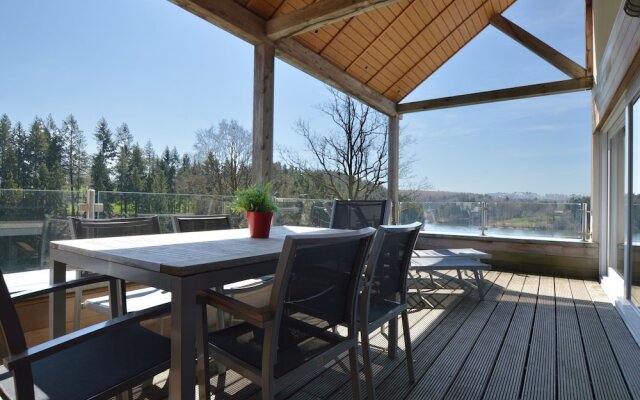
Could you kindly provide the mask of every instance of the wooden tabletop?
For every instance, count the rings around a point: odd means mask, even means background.
[[[443,249],[421,250],[414,250],[414,257],[423,258],[435,258],[458,257],[465,257],[475,259],[491,259],[493,255],[471,248],[454,248],[450,249]]]
[[[291,226],[276,226],[271,228],[270,238],[266,239],[253,239],[249,237],[248,229],[240,229],[121,237],[107,238],[51,241],[51,249],[90,257],[152,271],[180,276],[191,275],[213,270],[268,261],[277,260],[282,249],[285,236],[289,234],[335,232],[331,229]]]

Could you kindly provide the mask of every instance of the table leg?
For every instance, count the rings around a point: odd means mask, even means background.
[[[187,289],[181,284],[172,285],[171,320],[171,362],[169,380],[169,399],[173,400],[182,399],[195,399],[195,380],[196,326],[195,320],[196,306],[196,291]]]
[[[62,336],[66,333],[66,292],[63,290],[59,290],[49,294],[49,335],[51,339]],[[64,282],[66,281],[66,264],[55,260],[53,266],[50,272],[50,281],[52,284]]]

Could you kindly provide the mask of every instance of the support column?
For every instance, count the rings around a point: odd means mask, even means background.
[[[254,182],[269,182],[272,177],[273,147],[273,124],[274,116],[273,112],[274,98],[274,64],[275,50],[273,46],[269,44],[261,44],[255,46],[254,53],[254,81],[253,104],[253,142],[252,163]]]
[[[399,126],[400,116],[390,116],[388,124],[388,191],[388,200],[392,203],[391,220],[391,224],[399,224],[400,217],[399,208],[399,136],[400,130]]]

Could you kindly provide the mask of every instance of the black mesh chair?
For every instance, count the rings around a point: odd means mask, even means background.
[[[386,200],[334,200],[332,210],[329,228],[340,229],[360,229],[366,227],[371,227],[375,228],[388,223],[390,212],[389,207],[391,203]]]
[[[220,214],[216,215],[180,216],[172,216],[172,221],[174,232],[180,233],[181,232],[191,232],[213,230],[218,230],[231,229],[231,225],[229,215],[225,214]]]
[[[54,285],[44,289],[10,295],[3,276],[0,274],[0,355],[4,361],[0,368],[0,399],[53,399],[68,400],[93,398],[106,399],[140,384],[167,369],[170,361],[170,340],[142,327],[139,322],[149,318],[157,318],[169,312],[169,305],[156,307],[143,312],[133,313],[92,326],[35,346],[28,348],[14,302],[46,295],[56,290],[63,290],[97,282],[105,277],[90,277]]]
[[[114,317],[129,311],[139,311],[159,304],[171,302],[170,293],[154,288],[144,288],[126,292],[126,282],[113,279],[111,285],[111,295],[84,300],[83,306],[87,309]],[[104,238],[109,237],[160,234],[159,220],[157,216],[148,217],[94,220],[75,218],[71,218],[70,222],[72,239]],[[76,303],[74,319],[74,328],[79,329],[81,292],[76,290]],[[120,311],[110,308],[111,299],[114,295],[123,299]],[[77,266],[80,270],[83,266]]]
[[[201,336],[198,342],[199,382],[202,390],[209,391],[208,350],[212,351],[216,359],[262,387],[262,399],[273,399],[275,394],[313,370],[322,366],[345,351],[349,351],[353,396],[359,399],[358,368],[356,354],[357,344],[356,311],[361,278],[370,243],[375,230],[370,227],[358,231],[318,234],[290,235],[286,238],[277,268],[269,305],[262,308],[256,308],[214,291],[206,291],[199,299],[202,304],[202,325],[206,327],[206,314],[204,303],[219,307],[243,320],[241,324],[209,333],[201,326],[199,330]],[[348,332],[345,337],[326,328],[344,323]]]
[[[407,311],[407,276],[413,250],[418,238],[422,223],[417,222],[407,225],[383,225],[378,228],[371,250],[365,273],[365,286],[360,296],[358,320],[361,337],[365,375],[367,379],[367,399],[375,399],[375,393],[369,349],[369,334],[388,322],[395,327],[397,317],[401,315],[404,335],[409,381],[414,383],[414,376],[410,334]],[[389,329],[388,354],[393,358],[397,345],[397,329]]]

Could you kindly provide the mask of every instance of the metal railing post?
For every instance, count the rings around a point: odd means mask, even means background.
[[[487,209],[486,202],[482,201],[484,202],[481,202],[481,234],[482,236],[486,236],[487,224]]]
[[[587,241],[591,240],[590,217],[589,219],[590,213],[590,212],[588,208],[588,203],[582,203],[582,239],[583,241]]]
[[[88,189],[87,192],[87,208],[86,206],[87,219],[91,220],[95,219],[95,194],[96,194],[94,189]]]

